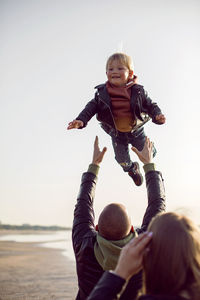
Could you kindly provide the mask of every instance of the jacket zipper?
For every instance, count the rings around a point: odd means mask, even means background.
[[[116,124],[111,110],[110,106],[105,102],[104,101],[98,94],[98,96],[100,101],[102,101],[108,108],[110,112],[114,125],[115,129],[115,133],[116,133],[115,135],[117,136],[117,131]],[[109,127],[110,125],[106,123]]]

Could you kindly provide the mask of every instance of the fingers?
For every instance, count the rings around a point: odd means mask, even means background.
[[[96,161],[97,162],[99,163],[102,162],[104,156],[107,149],[105,146],[102,151],[100,151]]]
[[[92,163],[95,164],[99,165],[102,161],[106,151],[107,151],[107,148],[105,147],[101,150],[103,151],[100,150],[99,145],[99,140],[97,135],[95,138],[94,144],[93,159]]]
[[[151,232],[147,233],[144,234],[144,235],[137,245],[138,252],[139,251],[143,251],[146,247],[152,238],[153,233]]]
[[[152,237],[152,232],[146,233],[148,232],[141,234],[137,237],[132,239],[121,251],[117,266],[115,270],[115,273],[125,279],[127,279],[131,276],[135,274],[142,268],[143,256],[145,252]]]
[[[148,149],[149,147],[150,149],[151,143],[150,139],[146,136],[145,139],[145,143]]]
[[[139,153],[138,149],[134,147],[130,147],[132,148],[130,149],[138,155]]]
[[[134,245],[136,249],[140,252],[144,250],[152,238],[152,234],[154,233],[151,232],[148,232],[141,234],[137,237],[132,240],[129,244],[132,248]]]
[[[67,130],[72,129],[76,127],[76,123],[77,122],[73,121],[69,123],[67,129],[69,129]]]
[[[68,125],[67,130],[74,128],[73,127],[73,122],[70,122]]]
[[[84,125],[82,121],[80,120],[73,120],[73,121],[69,123],[67,129],[69,130],[70,129],[83,127]]]
[[[145,137],[145,141],[143,149],[140,151],[136,148],[134,146],[131,148],[133,152],[135,152],[140,160],[140,161],[144,163],[144,164],[151,163],[152,158],[153,154],[153,144],[148,137]]]
[[[98,136],[95,137],[94,146],[97,147],[98,147],[99,142],[98,137]]]
[[[99,140],[97,135],[95,138],[94,145],[94,147],[97,149],[99,149],[99,153],[100,152],[104,155],[107,150],[107,148],[105,147],[101,150],[103,151],[100,151],[99,146]]]
[[[161,124],[164,124],[166,120],[165,116],[162,114],[158,115],[154,118]]]
[[[160,114],[158,116],[157,114],[155,118],[157,119],[155,120],[159,120],[162,119],[164,115]]]
[[[139,244],[141,241],[142,240],[147,236],[148,236],[149,232],[146,232],[139,234],[137,237],[131,240],[130,244],[135,245]],[[151,234],[150,235],[151,237]]]
[[[144,138],[146,139],[145,142],[147,146],[147,148],[151,151],[153,147],[153,141],[152,143],[148,137]]]
[[[144,145],[143,150],[145,149],[149,152],[153,151],[152,150],[153,145],[153,141],[152,143],[149,138],[147,136],[145,137],[145,141]]]
[[[96,151],[100,152],[99,145],[99,141],[98,136],[95,137],[94,146],[94,151]]]
[[[102,157],[103,159],[105,152],[108,150],[106,149],[108,148],[104,147],[101,153],[102,153]]]

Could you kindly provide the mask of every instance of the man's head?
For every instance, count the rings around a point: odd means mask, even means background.
[[[109,82],[114,85],[117,86],[124,86],[129,80],[129,79],[133,78],[133,68],[132,61],[131,57],[123,53],[115,53],[108,58],[106,65],[106,74]]]
[[[119,240],[123,238],[129,234],[131,230],[131,223],[130,218],[127,213],[125,206],[121,204],[115,203],[111,203],[104,208],[99,217],[98,224],[98,230],[100,235],[106,239],[111,240]]]

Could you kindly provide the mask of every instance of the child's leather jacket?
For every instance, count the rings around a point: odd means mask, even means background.
[[[83,121],[84,125],[82,128],[86,126],[89,120],[96,114],[97,120],[101,122],[102,127],[108,134],[111,129],[115,129],[117,135],[117,132],[111,106],[111,100],[109,95],[105,84],[102,84],[95,87],[98,90],[95,94],[95,98],[90,101],[81,112],[76,119]],[[133,131],[137,130],[138,128],[142,126],[151,118],[154,123],[159,124],[155,119],[155,115],[161,114],[161,111],[157,104],[155,103],[149,98],[147,93],[141,85],[136,84],[131,87],[131,96],[130,103],[131,111],[133,115],[133,119],[137,121],[137,124]]]

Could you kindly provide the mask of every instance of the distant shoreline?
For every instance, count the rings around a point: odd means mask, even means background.
[[[31,229],[27,230],[11,229],[0,229],[0,236],[9,235],[32,235],[30,234],[39,235],[44,235],[42,234],[48,235],[46,234],[52,235],[50,234],[54,234],[58,231],[52,230],[35,230]],[[72,229],[67,229],[67,231],[70,230]]]
[[[58,231],[71,230],[71,228],[69,227],[65,227],[54,225],[49,226],[37,225],[30,225],[28,224],[18,225],[0,224],[0,233],[3,230],[18,230],[23,231],[28,230],[28,231],[32,230],[37,231]]]

